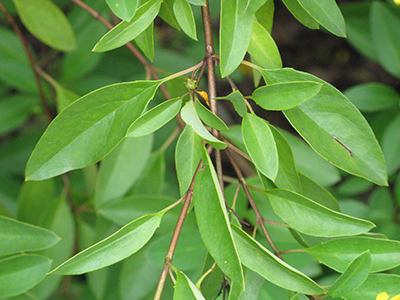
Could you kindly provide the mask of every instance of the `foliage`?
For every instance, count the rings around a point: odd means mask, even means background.
[[[0,78],[0,299],[231,299],[322,299],[373,300],[384,291],[393,296],[400,293],[400,239],[399,230],[400,174],[399,95],[394,89],[381,83],[367,83],[352,87],[343,93],[327,82],[311,74],[283,67],[278,47],[271,35],[274,4],[271,0],[133,0],[88,1],[89,6],[79,0],[15,0],[1,1]],[[348,36],[349,42],[364,55],[377,62],[394,76],[400,79],[400,10],[393,4],[377,1],[351,3],[339,7],[334,0],[283,0],[284,4],[296,19],[310,29],[321,29],[340,37]],[[294,130],[288,132],[262,118],[264,111],[281,111]],[[255,86],[250,95],[243,95],[237,86],[251,73]],[[217,102],[220,111],[229,106],[241,123],[235,125],[217,111]],[[216,88],[228,82],[231,93]],[[80,274],[86,277],[65,277]]]

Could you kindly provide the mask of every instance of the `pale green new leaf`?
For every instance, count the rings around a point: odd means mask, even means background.
[[[0,216],[0,256],[21,252],[39,250],[51,247],[61,239],[56,234],[49,230],[25,223],[6,217]]]
[[[193,195],[194,207],[197,222],[202,239],[207,249],[221,270],[229,277],[231,281],[235,282],[244,288],[244,277],[240,259],[233,239],[232,232],[226,209],[224,197],[215,171],[211,160],[204,147],[203,152],[203,168],[198,172],[195,183]]]
[[[182,102],[182,98],[176,98],[164,102],[155,107],[141,116],[128,128],[126,136],[129,137],[138,137],[147,135],[157,130],[163,126],[167,123],[173,118],[177,115],[181,107]]]
[[[337,239],[322,243],[304,250],[312,255],[322,263],[339,272],[343,272],[351,262],[354,259],[362,253],[369,250],[371,255],[371,267],[370,272],[378,272],[394,268],[400,265],[400,242],[391,240],[380,239],[365,237],[349,237],[345,238]]]
[[[141,249],[150,239],[159,225],[164,212],[160,212],[152,215],[146,215],[131,222],[107,238],[88,248],[77,254],[51,272],[58,274],[66,275],[81,274],[100,269],[120,261],[126,258]]]
[[[21,255],[13,256],[0,260],[0,297],[4,298],[18,295],[25,292],[43,280],[50,269],[51,261],[49,258],[43,256],[30,254],[23,254]]]
[[[76,42],[73,30],[67,18],[56,4],[49,0],[13,0],[19,15],[26,28],[36,37],[44,43],[57,50],[64,51],[72,51],[76,49]]]
[[[173,7],[174,13],[177,21],[180,26],[185,33],[191,38],[197,41],[197,36],[195,20],[194,18],[192,9],[189,3],[185,0],[175,0]]]
[[[337,297],[341,297],[346,295],[353,291],[358,287],[365,281],[369,274],[371,263],[371,256],[368,250],[361,254],[353,260],[343,273],[331,286],[328,291],[328,294]]]
[[[115,15],[124,21],[128,21],[128,22],[132,19],[135,14],[137,7],[139,3],[139,0],[106,0],[107,3],[110,8]]]
[[[252,114],[248,114],[243,118],[242,125],[242,133],[244,142],[247,150],[254,164],[260,172],[270,179],[274,181],[278,173],[279,162],[278,153],[274,137],[268,124],[266,121]]]
[[[272,283],[286,289],[307,294],[322,294],[326,291],[311,279],[283,261],[278,258],[234,224],[232,226],[234,237],[242,263],[248,268],[259,274]]]
[[[282,62],[278,48],[275,42],[270,34],[266,28],[256,21],[254,21],[250,42],[247,50],[252,57],[252,58],[256,60],[258,64],[264,68],[282,68]]]
[[[49,126],[38,143],[30,158],[26,170],[26,180],[41,180],[55,176],[71,170],[85,167],[99,161],[109,152],[125,137],[126,131],[131,124],[144,110],[148,103],[153,97],[161,81],[138,81],[134,82],[115,84],[101,88],[86,95],[76,101],[58,115]]]
[[[300,3],[304,8],[315,20],[329,31],[334,34],[340,37],[346,37],[346,28],[344,19],[337,4],[335,0],[326,0],[322,1],[318,0],[299,0]]]
[[[216,115],[213,113],[208,109],[199,101],[197,101],[196,104],[196,110],[198,114],[198,115],[203,122],[212,128],[214,128],[220,131],[228,130],[229,129],[225,123]]]
[[[159,12],[162,1],[160,0],[150,0],[138,8],[136,14],[130,22],[123,21],[116,26],[103,36],[93,49],[93,51],[98,52],[102,52],[111,50],[120,47],[134,39],[140,34],[148,28],[148,27],[153,21]]]
[[[379,145],[370,127],[365,119],[352,103],[339,91],[334,87],[313,75],[291,69],[281,69],[277,70],[261,70],[265,79],[269,84],[273,83],[297,81],[315,81],[323,84],[319,93],[314,97],[292,109],[283,111],[285,115],[294,127],[316,152],[336,166],[348,172],[381,185],[387,185],[386,165]]]
[[[189,100],[184,106],[181,111],[181,116],[184,122],[190,126],[191,126],[194,131],[211,145],[215,148],[220,149],[224,149],[227,145],[223,142],[214,137],[204,126],[201,121],[198,115],[195,107],[193,101]]]
[[[300,232],[310,235],[324,237],[332,237],[354,235],[361,234],[367,232],[375,226],[372,222],[345,215],[327,208],[305,197],[288,190],[277,189],[273,190],[268,190],[266,193],[271,204],[276,214],[284,221],[292,227]],[[322,224],[330,224],[325,226]]]
[[[247,4],[247,0],[221,0],[220,41],[220,57],[221,75],[224,77],[229,75],[239,66],[245,55],[250,41],[254,19],[254,14],[246,14],[245,12]]]
[[[183,272],[179,271],[177,273],[177,277],[175,286],[175,290],[173,300],[205,300],[205,299],[202,294],[198,289]]]

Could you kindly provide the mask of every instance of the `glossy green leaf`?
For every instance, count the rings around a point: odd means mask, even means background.
[[[19,252],[39,250],[51,247],[58,242],[60,238],[56,234],[49,230],[18,221],[13,219],[0,216],[0,256]]]
[[[258,64],[264,68],[282,68],[282,62],[278,48],[275,42],[266,28],[256,21],[254,21],[250,42],[248,47],[248,51],[252,58],[256,60]]]
[[[202,294],[198,289],[183,272],[179,271],[177,273],[177,277],[175,286],[175,290],[173,300],[205,300],[205,299]]]
[[[299,0],[300,4],[315,20],[329,31],[334,34],[340,37],[346,37],[346,28],[344,19],[337,4],[335,0],[317,1],[319,0]]]
[[[259,274],[272,283],[286,289],[308,294],[320,294],[324,293],[324,289],[308,277],[281,260],[268,250],[235,225],[232,226],[234,237],[242,263],[248,268]]]
[[[334,211],[323,206],[305,197],[288,190],[283,190],[277,189],[267,191],[266,193],[271,204],[275,212],[281,219],[300,232],[310,235],[324,237],[335,237],[340,236],[355,235],[367,232],[376,225],[368,221],[351,217]],[[329,224],[329,226],[321,226],[321,224]]]
[[[220,131],[227,130],[229,130],[227,126],[218,116],[213,113],[208,109],[199,101],[197,101],[196,104],[196,110],[198,114],[198,115],[203,122],[212,128],[214,128]]]
[[[189,3],[185,0],[175,0],[173,7],[174,13],[178,23],[184,32],[191,38],[197,41],[197,36],[195,20],[194,18],[192,9]]]
[[[239,66],[245,55],[250,41],[254,19],[254,14],[246,14],[245,11],[247,4],[247,0],[221,0],[220,41],[220,59],[221,73],[222,77],[228,76]]]
[[[245,285],[246,289],[244,290],[238,285],[233,282],[231,286],[228,300],[258,300],[263,285],[265,281],[264,278],[255,272],[249,269],[244,269],[245,277]]]
[[[228,219],[225,202],[219,182],[210,157],[209,157],[204,148],[203,155],[203,167],[198,173],[196,178],[193,196],[196,218],[200,233],[204,243],[207,249],[216,262],[219,267],[231,280],[244,288],[244,276],[240,261],[233,238],[230,224]]]
[[[211,145],[215,148],[220,149],[224,149],[227,145],[223,142],[214,137],[204,126],[200,120],[195,107],[193,101],[188,101],[184,106],[181,111],[181,116],[184,122],[190,126],[191,126],[194,131]]]
[[[25,292],[40,282],[45,278],[47,272],[50,270],[51,260],[43,256],[30,254],[25,254],[21,255],[13,256],[0,260],[0,297],[9,297],[21,294]]]
[[[135,14],[139,1],[137,0],[106,0],[107,3],[110,8],[115,15],[124,21],[128,21],[128,22],[132,19]]]
[[[258,88],[253,92],[252,99],[259,105],[263,108],[267,110],[284,110],[293,108],[317,95],[321,89],[322,84],[317,82],[311,82],[304,81],[300,82],[288,82],[272,84]]]
[[[73,51],[76,47],[76,42],[73,30],[68,20],[59,7],[50,0],[13,0],[19,15],[26,28],[36,37],[44,43],[57,50],[64,51]]]
[[[314,81],[323,83],[321,90],[316,96],[292,109],[283,111],[285,115],[294,127],[307,142],[311,145],[313,149],[323,157],[335,165],[350,173],[366,179],[381,185],[387,185],[387,180],[386,167],[382,153],[378,143],[370,127],[362,115],[346,97],[331,85],[312,75],[291,69],[282,69],[278,70],[262,70],[262,74],[269,83],[287,82],[294,81]]]
[[[328,291],[328,294],[337,297],[341,297],[346,295],[353,291],[358,287],[365,281],[368,276],[370,270],[371,262],[371,256],[369,251],[366,251],[354,259],[346,269],[342,275],[332,284]]]
[[[400,78],[400,41],[398,37],[400,33],[400,19],[396,13],[391,8],[389,4],[377,2],[373,2],[370,13],[372,40],[376,50],[377,58],[382,66],[390,73]]]
[[[398,131],[400,124],[400,116],[398,115],[391,121],[385,129],[383,135],[381,145],[382,143],[382,149],[385,156],[386,163],[389,175],[393,174],[397,171],[400,166],[400,158],[398,154],[400,147],[400,137]]]
[[[322,263],[339,272],[344,272],[350,262],[362,253],[369,250],[371,255],[371,268],[370,272],[377,272],[391,269],[400,265],[400,242],[396,241],[382,239],[378,239],[366,237],[349,237],[329,241],[304,250],[317,258]],[[351,244],[351,248],[347,246]]]
[[[138,137],[147,135],[157,130],[163,126],[176,116],[180,110],[182,103],[182,98],[176,98],[163,102],[141,116],[128,128],[126,136],[129,137]]]
[[[320,27],[318,23],[305,9],[300,3],[299,0],[283,0],[283,2],[288,9],[297,20],[304,25],[311,29],[319,29]]]
[[[107,34],[103,36],[93,49],[93,51],[98,52],[102,52],[111,50],[120,47],[134,39],[140,34],[148,28],[148,27],[153,21],[159,12],[162,1],[158,0],[150,0],[138,8],[132,20],[128,22],[123,21],[113,28]]]
[[[218,97],[214,99],[225,99],[230,101],[233,105],[236,111],[239,115],[239,116],[243,117],[246,115],[247,109],[246,105],[246,101],[243,95],[238,91],[235,91],[230,94],[224,97]]]
[[[161,81],[137,81],[129,83],[122,83],[104,87],[88,94],[79,99],[58,115],[49,126],[37,145],[27,165],[26,180],[40,180],[58,175],[71,170],[85,167],[99,161],[123,139],[128,128],[144,110],[148,103],[153,97]]]
[[[182,197],[185,194],[189,187],[196,169],[201,159],[202,155],[202,140],[200,136],[198,136],[190,126],[186,126],[180,136],[177,143],[175,153],[175,165],[178,179],[179,183],[180,193]]]
[[[143,52],[150,61],[153,62],[154,58],[154,22],[152,22],[146,29],[135,38],[135,41],[138,46]]]
[[[349,294],[344,296],[344,299],[349,300],[361,300],[359,299],[368,300],[375,300],[378,294],[383,292],[387,292],[391,297],[398,295],[400,291],[399,289],[400,283],[400,276],[392,274],[370,274],[361,286],[354,291]]]
[[[274,182],[277,187],[282,188],[288,189],[296,192],[301,193],[302,189],[302,184],[301,184],[299,175],[297,171],[292,151],[289,144],[281,133],[273,126],[269,126],[273,134],[273,137],[275,141],[278,153],[278,159],[279,163],[278,172]]]
[[[124,259],[141,249],[150,239],[159,225],[164,212],[161,212],[156,214],[144,216],[131,222],[107,238],[88,248],[79,253],[52,271],[58,274],[66,275],[71,274],[81,274],[93,271],[113,264]]]
[[[242,133],[244,142],[247,150],[253,162],[259,171],[271,180],[275,180],[278,172],[279,163],[278,152],[274,138],[268,123],[264,120],[252,114],[246,114],[242,122]]]
[[[357,108],[364,112],[375,112],[389,109],[393,108],[397,108],[400,102],[400,98],[398,94],[394,89],[387,85],[380,83],[376,83],[372,82],[358,85],[346,90],[344,93],[349,99],[351,101],[355,104]]]

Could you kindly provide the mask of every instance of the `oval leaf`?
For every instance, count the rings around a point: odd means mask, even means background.
[[[174,13],[178,23],[184,32],[191,38],[197,41],[197,37],[195,20],[194,18],[192,9],[189,3],[185,0],[175,0],[173,7]]]
[[[182,102],[182,98],[178,98],[176,99],[172,99],[164,102],[155,107],[138,118],[128,129],[126,136],[131,137],[138,137],[147,135],[155,131],[163,126],[176,116],[179,111],[181,107]]]
[[[368,276],[371,264],[371,256],[369,251],[366,251],[354,259],[350,264],[345,271],[332,285],[328,290],[328,294],[337,297],[341,297],[351,292],[361,285],[365,281]]]
[[[286,263],[282,261],[234,224],[232,226],[234,237],[242,263],[248,268],[259,274],[272,283],[286,289],[307,294],[321,294],[325,292],[323,288],[321,287],[311,279]]]
[[[229,129],[225,123],[216,115],[213,113],[208,109],[199,101],[197,101],[196,104],[196,110],[201,120],[206,124],[212,128],[214,128],[220,131],[228,130]]]
[[[242,133],[244,142],[247,150],[252,160],[259,171],[271,180],[275,180],[278,172],[279,163],[278,154],[274,138],[268,123],[264,120],[252,114],[246,114],[242,122]]]
[[[225,149],[227,145],[223,142],[214,137],[204,126],[200,120],[195,107],[193,101],[189,100],[184,106],[181,111],[181,116],[184,122],[190,126],[191,126],[194,131],[200,136],[204,139],[212,146],[217,149]]]
[[[183,272],[179,271],[177,273],[177,277],[175,286],[175,290],[173,300],[205,300],[205,299],[202,294],[198,289]]]
[[[111,265],[124,259],[141,249],[150,239],[159,225],[164,212],[151,215],[147,215],[135,220],[123,227],[115,233],[107,238],[88,248],[79,253],[52,271],[58,274],[66,275],[81,274],[89,272]]]
[[[289,82],[273,84],[261,87],[255,90],[253,93],[252,99],[259,105],[263,108],[267,110],[284,110],[293,108],[317,95],[321,89],[322,84],[317,82],[308,82],[304,81],[302,82]]]
[[[43,280],[50,269],[51,261],[49,258],[43,256],[30,254],[27,255],[23,255],[13,256],[0,260],[0,297],[9,297],[21,294],[25,292]]]
[[[304,250],[312,255],[322,263],[339,272],[344,272],[351,261],[364,252],[368,250],[370,251],[371,259],[371,267],[370,272],[377,272],[391,269],[400,265],[400,242],[396,241],[363,237],[351,237],[347,238],[336,239],[322,243]],[[351,244],[351,248],[347,246]]]
[[[116,26],[103,36],[93,49],[93,51],[98,52],[103,52],[111,50],[120,47],[134,39],[147,29],[148,27],[153,21],[159,12],[162,1],[158,0],[150,0],[138,8],[136,13],[131,21],[127,22],[123,21]]]
[[[135,81],[137,82],[115,84],[101,88],[82,97],[69,106],[58,115],[49,126],[40,140],[32,154],[26,168],[26,180],[41,180],[55,176],[71,170],[85,167],[99,161],[109,152],[124,138],[126,131],[131,124],[143,111],[154,95],[161,81]]]
[[[227,96],[223,97],[218,97],[214,99],[225,99],[231,101],[237,113],[242,117],[243,117],[246,115],[247,109],[246,105],[246,101],[242,94],[238,91],[235,91],[233,92]]]
[[[203,169],[199,171],[195,183],[193,198],[197,222],[202,239],[209,252],[219,267],[230,279],[238,284],[243,288],[244,286],[244,276],[240,261],[233,238],[230,224],[228,218],[223,194],[215,171],[212,162],[205,149],[203,149],[203,157],[204,165]]]
[[[150,61],[153,62],[154,58],[154,22],[151,22],[147,29],[146,29],[140,34],[135,38],[135,41],[138,46]]]
[[[278,70],[260,70],[268,83],[272,83],[296,81],[314,81],[323,83],[321,90],[316,96],[292,109],[283,111],[285,115],[292,125],[311,146],[316,152],[333,164],[352,174],[356,175],[381,185],[387,185],[387,180],[386,167],[382,152],[376,139],[370,127],[365,119],[352,103],[341,93],[337,89],[313,75],[291,69],[282,69]]]
[[[26,28],[36,37],[44,43],[57,50],[64,51],[73,51],[76,47],[76,42],[73,30],[68,20],[58,6],[51,1],[47,0],[13,0],[19,15]]]
[[[115,15],[121,19],[128,22],[132,19],[135,14],[138,4],[139,0],[106,0],[107,3],[110,8]]]
[[[352,217],[336,212],[321,205],[307,198],[288,190],[283,190],[277,189],[267,191],[266,193],[271,204],[276,214],[284,221],[297,230],[303,233],[315,236],[326,237],[331,237],[351,235],[355,235],[367,232],[375,226],[372,222]],[[321,224],[329,224],[329,226],[321,226]]]
[[[51,247],[61,239],[56,234],[49,230],[18,221],[13,219],[0,216],[0,256],[19,252],[45,249]]]

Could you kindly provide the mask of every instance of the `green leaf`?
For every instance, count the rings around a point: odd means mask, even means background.
[[[173,7],[174,13],[178,23],[184,32],[191,38],[197,41],[197,37],[195,20],[194,18],[192,9],[189,3],[185,0],[175,0]]]
[[[182,197],[185,194],[189,187],[191,183],[194,174],[201,159],[202,155],[202,140],[200,136],[198,136],[190,126],[186,126],[180,136],[177,143],[175,153],[175,165],[178,179],[179,183],[180,193]]]
[[[392,274],[370,274],[361,286],[351,293],[345,296],[344,295],[344,299],[349,300],[358,300],[363,299],[367,300],[372,299],[370,300],[375,300],[378,294],[382,293],[383,291],[387,292],[390,296],[394,296],[398,295],[399,291],[400,281],[400,276]]]
[[[61,239],[56,234],[49,230],[18,221],[13,219],[0,216],[0,256],[27,251],[33,251],[48,248],[57,243]]]
[[[290,290],[308,294],[321,294],[325,292],[324,289],[308,277],[278,258],[272,253],[252,238],[238,227],[232,224],[234,238],[242,263],[248,268],[259,274],[269,281],[276,285],[284,288]]]
[[[312,75],[291,69],[282,69],[278,70],[261,70],[265,80],[271,83],[297,81],[314,81],[323,83],[321,90],[316,96],[292,109],[283,112],[293,126],[300,134],[312,147],[316,152],[336,166],[350,173],[366,179],[381,185],[387,185],[387,180],[386,167],[382,153],[378,143],[369,125],[362,115],[346,97],[331,85]]]
[[[220,131],[227,130],[229,130],[227,126],[218,116],[213,113],[208,109],[199,101],[197,101],[196,104],[196,110],[198,114],[198,115],[203,122],[212,128],[214,128]]]
[[[238,285],[234,281],[231,286],[228,300],[258,300],[263,285],[265,281],[263,277],[249,269],[245,269],[244,274],[245,272],[245,285],[246,289],[244,290]]]
[[[334,34],[340,37],[346,37],[346,28],[344,19],[337,4],[335,0],[317,1],[319,0],[299,0],[300,3],[304,8],[315,20],[329,31]]]
[[[132,19],[135,14],[139,1],[137,0],[106,0],[107,3],[110,8],[115,15],[124,21],[128,22]]]
[[[245,11],[247,4],[247,0],[221,0],[220,41],[220,64],[222,77],[228,76],[239,66],[245,55],[250,41],[254,19],[254,14],[246,14]]]
[[[334,211],[323,206],[305,197],[288,190],[275,189],[267,191],[266,193],[271,204],[276,214],[285,222],[300,232],[310,235],[324,237],[335,237],[340,236],[355,235],[367,232],[376,225],[368,221],[351,217]],[[321,226],[321,224],[329,224],[329,226]]]
[[[205,299],[202,294],[198,289],[183,272],[179,271],[177,273],[177,277],[175,286],[175,290],[173,300],[205,300]]]
[[[267,110],[284,110],[293,108],[302,103],[314,97],[320,92],[322,85],[321,83],[309,81],[300,81],[298,82],[288,82],[272,84],[258,88],[253,93],[252,99],[259,105],[263,108]]]
[[[167,123],[178,114],[182,104],[182,98],[176,98],[163,102],[141,116],[128,128],[126,136],[129,137],[138,137],[147,135],[157,130],[163,126]]]
[[[257,20],[264,28],[268,30],[269,33],[271,33],[273,25],[273,20],[275,9],[274,1],[270,0],[268,0],[256,11],[255,15],[257,19]]]
[[[138,46],[143,52],[150,61],[153,62],[154,58],[154,22],[152,22],[148,27],[147,29],[146,29],[135,38],[135,41]]]
[[[230,224],[228,218],[223,194],[218,181],[217,175],[214,169],[211,159],[203,147],[203,167],[197,175],[193,194],[193,198],[197,222],[202,239],[209,252],[221,270],[230,278],[232,282],[235,282],[244,288],[244,276],[240,261],[233,238]]]
[[[161,18],[171,26],[176,29],[178,30],[182,30],[181,29],[175,16],[173,9],[174,0],[164,0],[161,5],[159,13],[159,17]]]
[[[243,118],[242,125],[242,133],[244,142],[247,150],[254,164],[260,172],[270,179],[274,181],[278,173],[279,161],[278,156],[278,152],[274,138],[268,123],[264,120],[252,114],[248,114]]]
[[[266,28],[256,21],[254,21],[250,42],[248,47],[248,51],[252,58],[256,60],[258,64],[264,68],[282,68],[282,62],[278,48],[275,42]]]
[[[76,49],[76,42],[73,30],[67,18],[66,17],[56,4],[49,0],[13,0],[22,21],[25,26],[33,35],[44,43],[57,50],[64,51],[72,51]]]
[[[131,222],[107,238],[88,248],[77,254],[51,272],[58,274],[66,275],[81,274],[93,271],[111,265],[124,259],[141,249],[150,239],[159,225],[164,212],[161,212],[156,214],[144,216]]]
[[[239,116],[243,117],[246,115],[247,109],[246,105],[246,101],[242,94],[238,91],[235,91],[233,92],[227,96],[223,97],[217,97],[214,99],[220,99],[224,100],[225,99],[230,101],[233,105],[236,111],[239,115]]]
[[[322,263],[339,272],[344,272],[350,262],[365,251],[369,250],[371,255],[371,267],[370,272],[377,272],[391,269],[400,265],[400,242],[396,241],[382,239],[378,239],[366,237],[349,237],[328,241],[304,250],[312,255]],[[351,244],[351,248],[347,246]]]
[[[200,136],[204,139],[212,146],[217,149],[225,149],[227,145],[223,142],[214,137],[204,126],[201,122],[199,117],[196,111],[193,101],[189,100],[184,106],[181,111],[181,116],[184,122],[190,126],[191,126],[194,131]]]
[[[400,78],[400,41],[398,37],[400,33],[400,19],[398,16],[397,12],[393,11],[389,4],[384,3],[374,2],[371,7],[370,16],[372,40],[376,50],[377,58],[382,66],[390,73]]]
[[[400,124],[400,115],[397,115],[388,125],[385,129],[383,135],[381,145],[382,143],[383,154],[384,152],[387,167],[389,176],[393,174],[397,171],[400,166],[400,161],[399,157],[398,152],[400,148],[400,134],[399,136],[398,131]]]
[[[394,89],[387,85],[374,82],[370,82],[372,83],[368,83],[357,85],[348,89],[344,92],[345,96],[357,106],[357,108],[364,112],[375,112],[384,110],[397,108],[400,102],[400,98],[398,94]]]
[[[194,5],[199,6],[206,6],[206,0],[185,0],[188,2]]]
[[[140,34],[148,28],[148,27],[153,21],[159,12],[162,1],[158,0],[150,0],[138,8],[136,13],[133,18],[130,22],[123,21],[116,26],[103,36],[93,49],[93,51],[98,52],[103,52],[111,50],[120,47],[134,39]]]
[[[148,103],[153,97],[161,81],[135,81],[137,82],[115,84],[101,88],[84,96],[69,106],[58,115],[49,126],[37,145],[31,156],[26,169],[26,180],[41,180],[55,176],[71,170],[85,167],[99,161],[123,139],[128,128],[144,110]]]
[[[332,284],[328,291],[328,294],[335,297],[341,297],[353,291],[358,287],[365,281],[368,276],[371,264],[371,256],[369,251],[366,251],[354,259],[346,269],[342,275]]]
[[[0,297],[9,297],[21,294],[25,292],[42,281],[45,277],[47,272],[50,270],[51,260],[43,256],[30,254],[19,255],[10,257],[0,260]]]
[[[311,29],[319,29],[320,27],[318,23],[305,9],[300,3],[299,0],[283,0],[283,2],[288,9],[297,20],[305,26],[306,26]]]

